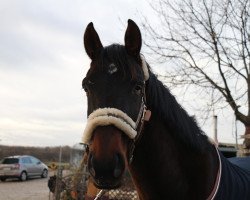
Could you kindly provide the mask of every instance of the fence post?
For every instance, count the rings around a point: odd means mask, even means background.
[[[60,196],[62,183],[62,171],[61,164],[62,152],[62,148],[60,145],[59,160],[57,174],[56,182],[56,186],[55,195],[56,195],[55,200],[60,200]]]

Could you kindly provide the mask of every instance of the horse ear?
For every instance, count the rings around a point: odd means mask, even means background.
[[[130,19],[128,21],[128,26],[125,35],[125,47],[127,51],[127,53],[133,56],[139,56],[142,43],[141,35],[139,27],[137,26],[135,22]]]
[[[93,60],[98,54],[103,47],[99,37],[95,29],[94,28],[92,21],[91,24],[90,22],[86,28],[84,35],[84,44],[85,50],[89,57]]]

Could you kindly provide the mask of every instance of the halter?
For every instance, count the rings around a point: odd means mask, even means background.
[[[83,143],[88,144],[96,127],[100,126],[104,126],[113,125],[119,129],[123,132],[132,140],[128,153],[128,159],[130,164],[133,159],[133,154],[135,147],[135,145],[141,137],[141,133],[144,125],[144,121],[148,121],[151,115],[151,111],[147,109],[146,104],[145,83],[149,78],[149,74],[147,65],[144,57],[141,56],[142,65],[142,69],[144,74],[144,81],[143,94],[140,109],[136,121],[135,121],[124,112],[118,109],[114,108],[100,108],[94,111],[89,115],[85,129],[83,134],[82,141]]]

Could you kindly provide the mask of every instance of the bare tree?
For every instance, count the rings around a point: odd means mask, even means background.
[[[151,52],[158,56],[157,60],[160,62],[170,62],[174,67],[169,70],[165,77],[168,82],[173,85],[195,86],[200,89],[200,93],[207,95],[213,94],[213,106],[222,107],[230,106],[238,120],[246,126],[244,146],[250,149],[250,20],[250,0],[182,0],[178,1],[166,0],[158,0],[151,4],[159,18],[159,24],[152,26],[146,16],[143,20],[143,27],[149,40],[145,40],[145,44],[149,48]]]

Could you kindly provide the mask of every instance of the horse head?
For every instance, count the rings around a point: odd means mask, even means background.
[[[90,68],[82,82],[82,85],[87,94],[88,106],[88,119],[83,138],[83,142],[89,144],[88,163],[88,168],[96,186],[99,188],[108,189],[119,187],[121,183],[122,176],[127,166],[133,150],[133,144],[141,131],[143,124],[144,115],[146,111],[145,104],[145,81],[148,77],[147,65],[145,61],[141,56],[140,52],[142,43],[140,30],[133,20],[128,20],[128,24],[125,36],[125,45],[113,44],[104,48],[100,39],[92,23],[88,24],[84,36],[84,44],[86,52],[91,60]]]

